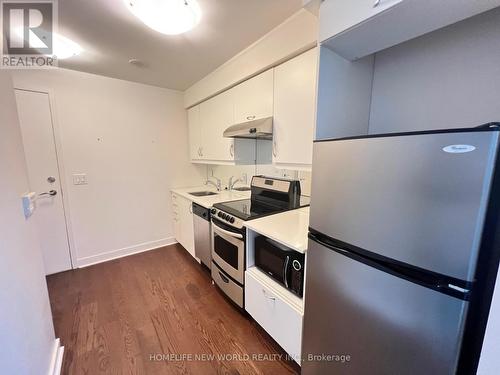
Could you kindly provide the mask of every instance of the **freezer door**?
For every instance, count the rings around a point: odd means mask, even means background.
[[[305,301],[302,374],[339,374],[372,375],[403,374],[408,375],[435,374],[446,375],[455,373],[463,320],[468,302],[428,289],[351,259],[309,239]]]
[[[310,227],[336,239],[372,252],[428,270],[464,280],[471,280],[479,244],[498,139],[498,132],[454,132],[319,142],[314,143],[314,152]]]

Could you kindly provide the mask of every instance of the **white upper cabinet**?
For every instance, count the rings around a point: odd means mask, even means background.
[[[320,42],[328,47],[338,54],[349,60],[355,60],[459,21],[494,8],[500,6],[500,0],[355,0],[325,0],[320,6]]]
[[[270,69],[234,87],[231,91],[234,91],[234,123],[240,123],[262,118],[273,116],[273,70]]]
[[[201,153],[202,149],[202,129],[200,119],[200,105],[188,109],[188,118],[189,136],[190,156],[191,160],[201,159],[202,155]]]
[[[314,48],[276,67],[274,74],[274,107],[273,130],[273,164],[306,166],[312,164],[312,152],[315,118],[316,96],[316,84],[318,57],[318,49]]]
[[[202,158],[206,160],[219,161],[230,161],[234,160],[234,144],[233,139],[223,137],[224,130],[233,124],[233,90],[229,90],[218,95],[200,104],[200,119],[202,126]]]
[[[320,21],[320,41],[323,41],[331,37],[341,33],[357,25],[402,2],[404,0],[326,0],[321,4]]]

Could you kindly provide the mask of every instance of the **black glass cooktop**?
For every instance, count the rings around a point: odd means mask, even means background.
[[[256,200],[248,199],[225,202],[214,204],[214,207],[227,213],[237,217],[245,221],[251,220],[286,211],[303,207],[309,206],[310,202],[310,198],[306,196],[301,196],[299,204],[287,204],[289,205],[278,204],[274,205],[270,204],[266,204]]]

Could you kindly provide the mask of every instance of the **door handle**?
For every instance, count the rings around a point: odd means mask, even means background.
[[[38,197],[53,196],[57,195],[57,191],[55,190],[50,190],[49,192],[45,192],[38,194]]]
[[[234,238],[243,239],[243,235],[236,233],[231,232],[221,228],[219,226],[215,225],[213,221],[212,220],[212,224],[214,231],[214,232],[218,232],[222,234],[224,234],[230,236]]]
[[[283,269],[283,280],[286,288],[288,288],[288,276],[289,264],[290,256],[287,255],[286,258]]]

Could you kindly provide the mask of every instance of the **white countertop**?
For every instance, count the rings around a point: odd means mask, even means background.
[[[178,188],[170,190],[173,193],[175,193],[192,201],[206,208],[210,208],[216,203],[231,201],[250,198],[250,191],[232,191],[224,190],[220,192],[217,192],[216,189],[210,186],[197,186],[199,187]],[[211,191],[217,193],[217,195],[204,196],[200,197],[194,196],[188,193],[193,192],[199,192],[201,191]]]
[[[307,249],[308,239],[309,213],[309,206],[304,208],[293,210],[278,214],[267,216],[260,219],[250,220],[244,224],[249,229],[265,236],[301,253],[305,253]]]

